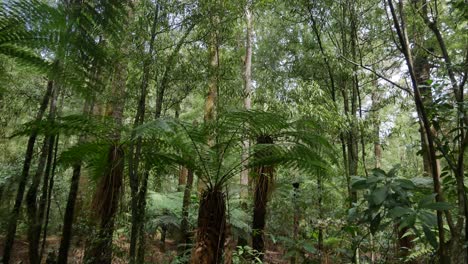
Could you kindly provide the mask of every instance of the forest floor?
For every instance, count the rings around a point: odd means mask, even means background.
[[[146,258],[146,263],[156,263],[161,264],[170,263],[177,255],[177,244],[172,240],[167,240],[164,246],[157,240],[149,240]],[[15,264],[29,264],[28,253],[28,243],[26,237],[16,237],[14,245],[12,258],[10,263]],[[123,238],[118,240],[114,244],[115,248],[113,264],[120,264],[129,263],[126,257],[126,253],[128,250],[128,241]],[[46,263],[47,256],[52,252],[57,252],[60,242],[60,237],[56,236],[49,236],[46,241],[46,245],[43,258],[41,263]],[[84,251],[83,245],[78,244],[74,244],[71,249],[68,264],[81,264],[83,259]],[[282,252],[267,250],[264,263],[279,264],[289,263],[288,261],[282,260]],[[4,237],[0,237],[0,256],[3,256],[4,241]]]

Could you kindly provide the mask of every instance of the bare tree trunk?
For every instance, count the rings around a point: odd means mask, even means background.
[[[5,240],[5,245],[3,251],[3,264],[8,264],[10,260],[15,236],[16,233],[17,223],[23,199],[29,174],[29,172],[32,160],[33,159],[34,147],[38,133],[37,128],[33,128],[28,140],[22,171],[19,182],[19,186],[18,188],[14,206],[9,220],[8,225],[7,234]],[[34,122],[40,122],[43,117],[45,112],[53,90],[53,81],[48,81],[47,85],[47,89],[45,94],[43,98],[39,109]]]
[[[245,49],[244,72],[244,107],[247,111],[251,109],[251,100],[252,66],[252,43],[253,35],[252,14],[250,9],[252,4],[248,1],[246,5],[245,11],[246,21],[246,34]],[[249,170],[245,168],[248,164],[247,165],[247,160],[250,143],[248,139],[245,139],[243,143],[243,148],[242,157],[244,169],[241,172],[241,177],[240,181],[241,189],[240,194],[241,198],[247,199],[249,191]]]

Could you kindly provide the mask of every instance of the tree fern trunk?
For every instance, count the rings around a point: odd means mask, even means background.
[[[259,258],[263,259],[265,249],[264,232],[266,221],[266,214],[268,199],[268,195],[271,190],[273,178],[273,166],[261,166],[255,169],[255,180],[254,195],[254,208],[252,230],[252,248],[259,253]],[[257,144],[273,144],[273,139],[269,136],[261,136],[257,138]],[[261,155],[265,155],[265,153],[261,153]]]
[[[114,219],[118,209],[118,203],[123,181],[124,165],[124,151],[120,144],[121,130],[125,100],[126,76],[126,68],[122,62],[118,61],[113,75],[112,90],[112,97],[107,106],[106,115],[112,118],[116,126],[114,130],[110,131],[109,140],[112,144],[109,149],[105,172],[102,176],[96,189],[93,199],[92,207],[94,212],[94,237],[90,237],[86,246],[84,259],[85,263],[110,264],[112,260],[112,237],[114,230]]]
[[[102,177],[98,185],[97,190],[93,198],[93,209],[95,212],[95,216],[97,223],[97,230],[93,235],[87,245],[85,252],[84,263],[107,264],[111,264],[112,260],[112,238],[114,230],[115,218],[118,208],[119,195],[123,181],[124,163],[124,151],[120,146],[114,145],[109,150],[106,173]]]
[[[218,189],[208,189],[203,192],[201,199],[198,215],[197,233],[196,237],[197,239],[192,252],[190,263],[193,264],[214,264],[221,263],[224,248],[225,239],[226,217],[225,197],[222,191]]]

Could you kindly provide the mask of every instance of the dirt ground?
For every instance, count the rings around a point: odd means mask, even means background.
[[[177,254],[177,246],[175,242],[171,240],[167,240],[163,248],[162,244],[158,240],[148,239],[148,245],[146,259],[147,263],[163,264],[170,263]],[[10,262],[12,264],[29,264],[28,255],[28,243],[25,237],[16,237],[14,245],[12,258]],[[128,251],[128,242],[124,237],[115,241],[114,242],[115,251],[114,254],[113,264],[120,264],[129,263],[126,256]],[[47,255],[57,251],[60,243],[60,237],[56,236],[47,237],[46,243],[46,247],[41,263],[46,263]],[[69,256],[68,264],[81,264],[83,259],[84,249],[83,245],[79,245],[73,244]],[[282,254],[280,252],[267,250],[265,257],[265,263],[278,264],[284,264],[288,262],[281,259]],[[4,237],[0,237],[0,256],[3,255],[4,241]]]

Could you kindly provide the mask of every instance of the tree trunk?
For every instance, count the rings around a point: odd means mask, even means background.
[[[26,195],[26,203],[28,219],[28,229],[27,233],[28,239],[29,256],[29,260],[31,264],[36,264],[40,263],[38,250],[39,248],[39,237],[36,232],[39,224],[40,229],[40,224],[37,220],[37,194],[42,176],[44,175],[44,170],[48,152],[49,154],[49,145],[50,139],[45,136],[41,154],[39,158],[37,170],[32,180],[32,183]]]
[[[146,168],[145,172],[143,173],[143,177],[142,182],[138,196],[138,207],[140,211],[139,214],[139,218],[140,222],[138,227],[139,241],[136,263],[145,263],[144,261],[146,245],[146,238],[144,230],[145,225],[146,205],[146,197],[148,186],[147,188],[148,183],[149,173],[149,168]]]
[[[108,155],[106,172],[100,180],[95,194],[93,200],[93,208],[98,231],[92,235],[91,240],[87,245],[85,250],[84,263],[91,264],[111,264],[112,260],[112,238],[114,230],[115,214],[117,213],[119,196],[123,180],[124,164],[124,153],[123,148],[117,145],[114,145],[110,147]]]
[[[53,145],[55,141],[55,135],[45,135],[44,142],[38,163],[38,167],[32,181],[32,184],[26,196],[26,200],[28,219],[29,223],[28,228],[29,254],[30,264],[39,264],[41,261],[39,257],[39,244],[45,205],[45,199],[47,190],[48,178],[50,174],[53,152]],[[53,122],[55,118],[57,95],[58,95],[56,88],[52,90],[48,121]],[[41,180],[43,180],[42,196],[38,205],[37,197]]]
[[[119,142],[121,134],[120,129],[122,125],[123,113],[125,101],[126,69],[122,62],[117,62],[113,76],[112,91],[113,96],[107,106],[107,116],[112,117],[116,125],[116,129],[112,131],[109,139],[112,143],[109,149],[105,172],[100,179],[93,198],[92,207],[94,211],[93,219],[95,223],[95,234],[88,240],[85,252],[84,263],[111,264],[112,256],[112,237],[114,230],[114,219],[118,209],[118,203],[123,181],[124,165],[124,151]]]
[[[48,227],[50,212],[51,203],[52,199],[52,195],[54,183],[55,174],[57,163],[58,144],[59,142],[59,134],[55,137],[54,150],[54,154],[52,167],[51,174],[47,188],[48,188],[46,200],[46,204],[43,235],[40,254],[40,259],[42,259],[46,245],[46,242]]]
[[[57,260],[57,264],[66,264],[68,260],[68,252],[71,244],[72,234],[72,227],[75,216],[75,212],[76,202],[78,194],[80,184],[81,168],[81,161],[76,161],[72,168],[72,175],[70,183],[70,187],[63,221],[62,233]],[[85,100],[83,110],[83,115],[89,115],[93,112],[93,108],[92,104],[89,100]],[[81,135],[78,141],[78,145],[84,143],[86,139],[84,135]]]
[[[71,178],[69,195],[68,196],[67,203],[64,216],[61,241],[60,244],[58,257],[57,264],[66,264],[68,260],[68,252],[70,247],[72,235],[72,228],[74,217],[75,208],[79,185],[81,170],[81,163],[76,163],[73,167],[72,178]]]
[[[19,186],[18,188],[14,206],[9,220],[8,225],[7,234],[5,240],[5,245],[3,251],[3,264],[8,264],[10,260],[12,250],[17,227],[17,223],[23,199],[29,174],[32,158],[33,160],[34,147],[36,139],[38,133],[37,128],[33,128],[28,140],[26,152],[21,175],[19,181]],[[34,122],[40,122],[42,119],[45,112],[53,90],[53,81],[48,81],[47,85],[47,89],[45,94],[43,98],[39,109]]]
[[[141,137],[138,137],[135,144],[131,142],[129,149],[130,154],[128,159],[129,175],[131,194],[131,230],[129,254],[130,261],[128,262],[131,264],[135,262],[139,226],[143,220],[141,217],[141,210],[138,206],[138,193],[140,188],[139,171],[139,167],[142,143]],[[148,82],[150,75],[150,66],[151,66],[157,27],[159,18],[160,5],[156,1],[155,8],[155,12],[151,30],[151,36],[149,44],[149,52],[148,50],[149,58],[144,59],[142,78],[140,90],[140,96],[138,104],[137,111],[134,122],[134,129],[144,123],[145,116]],[[132,133],[132,138],[135,138],[135,130]]]
[[[184,251],[188,248],[185,246],[191,242],[189,228],[189,211],[191,199],[191,194],[193,182],[193,176],[194,178],[193,171],[191,170],[187,170],[187,181],[185,187],[183,199],[182,212],[181,229],[182,239],[182,243],[186,245],[183,247]]]
[[[245,10],[246,22],[246,36],[244,68],[244,106],[245,110],[251,110],[251,86],[252,80],[251,76],[252,72],[252,50],[253,28],[252,23],[251,4],[248,0]],[[249,191],[249,170],[245,168],[248,164],[247,165],[248,154],[250,143],[248,139],[244,139],[243,146],[242,159],[244,168],[241,172],[241,177],[240,181],[241,189],[240,194],[241,198],[247,199]]]
[[[198,214],[197,235],[196,234],[197,239],[192,252],[190,263],[193,264],[216,264],[221,263],[223,253],[223,249],[225,241],[226,216],[225,197],[222,191],[218,189],[206,189],[202,195]]]
[[[252,230],[252,248],[259,253],[259,258],[263,260],[264,253],[265,249],[264,232],[266,221],[266,213],[269,193],[270,193],[272,186],[274,170],[272,166],[260,166],[255,169],[255,180],[254,195],[254,208]],[[269,136],[265,135],[257,137],[257,144],[273,144],[273,139]],[[259,153],[256,155],[268,155],[268,153]]]
[[[414,67],[413,60],[407,34],[404,14],[403,9],[403,4],[401,0],[398,3],[398,13],[400,14],[400,18],[398,18],[397,13],[394,7],[392,0],[388,0],[388,4],[395,29],[397,33],[398,39],[402,49],[411,79],[415,103],[418,114],[423,124],[425,131],[428,144],[429,163],[431,164],[431,173],[433,180],[434,193],[436,193],[436,202],[443,202],[444,200],[440,180],[437,169],[437,161],[433,135],[431,129],[431,123],[427,115],[421,93],[419,89]],[[437,219],[439,243],[439,248],[438,252],[440,264],[448,263],[448,254],[445,242],[445,236],[442,212],[437,210]],[[453,226],[453,223],[448,219],[449,226]],[[450,215],[450,212],[446,211],[446,215]]]

